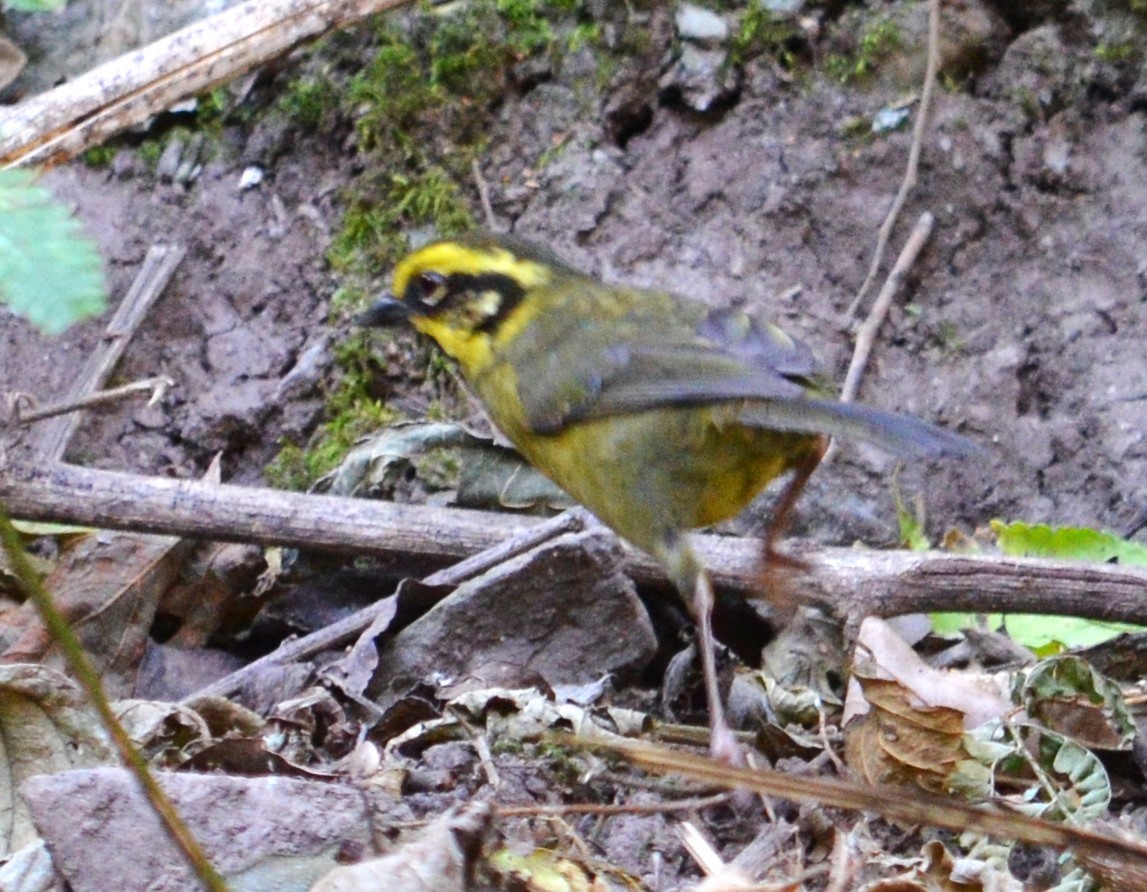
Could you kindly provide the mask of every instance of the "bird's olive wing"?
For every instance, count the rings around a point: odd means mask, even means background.
[[[637,320],[631,315],[606,325],[597,320],[591,329],[579,321],[577,329],[552,327],[547,336],[531,340],[529,355],[519,355],[514,363],[528,423],[537,434],[553,434],[580,422],[660,408],[739,402],[738,419],[744,426],[868,441],[895,454],[964,457],[980,450],[968,439],[917,419],[825,397],[816,380],[819,370],[809,349],[776,329],[734,312],[710,312],[692,320],[655,314]]]
[[[587,314],[577,314],[580,319],[595,318],[593,325],[553,327],[530,338],[511,363],[518,373],[520,394],[528,422],[535,433],[555,433],[577,422],[665,407],[699,405],[736,400],[799,400],[817,369],[810,350],[777,330],[733,311],[702,313],[679,303],[670,308],[677,314],[632,312],[607,322]]]

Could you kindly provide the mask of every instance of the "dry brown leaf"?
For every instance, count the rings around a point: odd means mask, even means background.
[[[72,624],[112,699],[130,694],[136,668],[142,658],[159,599],[179,573],[192,544],[174,537],[100,531],[78,539],[66,552],[44,583],[59,609]],[[34,605],[29,602],[20,609],[20,636],[1,657],[7,662],[41,662],[64,671],[64,660],[50,640]]]
[[[113,761],[114,757],[99,721],[76,684],[53,670],[37,665],[0,665],[0,855],[6,856],[37,837],[25,805],[17,790],[28,777],[58,772],[73,768],[98,766]]]
[[[845,757],[850,767],[871,784],[915,784],[932,791],[945,791],[958,763],[967,757],[964,742],[965,727],[978,724],[985,714],[1005,711],[1010,704],[1001,696],[989,696],[990,688],[966,674],[931,669],[882,621],[866,621],[861,630],[846,711],[853,719],[845,723]]]

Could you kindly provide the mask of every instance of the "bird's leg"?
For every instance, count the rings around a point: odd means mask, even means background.
[[[716,647],[712,629],[712,614],[715,600],[710,578],[682,533],[672,531],[667,534],[656,555],[663,564],[693,616],[696,626],[697,646],[700,658],[709,716],[711,755],[732,766],[737,767],[747,765],[745,756],[726,719],[716,665]]]
[[[716,650],[712,627],[712,615],[715,599],[709,575],[703,568],[699,568],[695,578],[691,605],[697,628],[697,640],[708,707],[710,731],[710,754],[715,758],[733,767],[742,767],[747,765],[745,755],[726,718],[716,665]]]
[[[813,473],[818,467],[828,448],[828,437],[820,436],[815,439],[815,444],[793,468],[793,474],[780,496],[772,513],[772,518],[765,532],[763,543],[763,558],[766,569],[771,565],[800,567],[804,565],[800,561],[776,551],[775,544],[788,527],[793,507]]]
[[[780,625],[787,624],[798,608],[798,600],[789,589],[788,580],[778,570],[799,570],[805,567],[804,562],[776,550],[776,544],[787,528],[791,517],[792,509],[812,474],[819,465],[827,449],[828,437],[817,437],[814,445],[793,468],[793,474],[779,498],[763,537],[760,581],[762,592],[775,612]]]

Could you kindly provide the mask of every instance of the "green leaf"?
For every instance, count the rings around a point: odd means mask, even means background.
[[[1141,625],[1045,614],[982,614],[955,612],[930,613],[932,631],[940,635],[954,635],[966,628],[979,626],[991,630],[1005,629],[1011,639],[1028,648],[1041,657],[1051,656],[1066,649],[1094,646],[1124,633],[1135,633],[1145,630]]]
[[[1121,538],[1111,533],[1085,528],[1063,527],[994,520],[990,523],[1002,553],[1011,556],[1025,556],[1147,566],[1147,547]],[[1052,615],[1020,614],[1007,615],[993,614],[987,620],[987,628],[996,629],[1004,625],[1012,639],[1045,657],[1063,649],[1094,646],[1123,633],[1135,633],[1145,630],[1141,625]],[[940,634],[950,634],[975,623],[976,614],[949,613],[932,615],[933,630]]]
[[[0,6],[22,12],[39,12],[56,11],[62,9],[66,4],[67,0],[0,0]]]
[[[976,627],[982,627],[989,630],[996,630],[1000,628],[1003,622],[1003,614],[995,613],[986,615],[966,612],[934,612],[929,615],[933,632],[939,635],[955,635],[967,628]]]
[[[932,630],[935,634],[948,636],[959,634],[966,628],[981,627],[988,630],[1004,629],[1012,640],[1030,649],[1039,657],[1049,657],[1069,649],[1095,646],[1125,633],[1137,633],[1145,630],[1144,626],[1133,624],[1045,614],[981,614],[961,612],[938,612],[929,614]]]
[[[1011,614],[1005,617],[1004,624],[1012,639],[1034,651],[1039,656],[1049,656],[1066,648],[1079,648],[1095,646],[1125,633],[1137,633],[1144,630],[1143,626],[1133,624],[1073,617],[1049,615]]]
[[[1136,566],[1147,566],[1147,546],[1126,540],[1112,533],[1081,527],[1052,527],[1045,524],[1009,523],[994,519],[990,525],[996,536],[1001,551],[1008,556],[1029,556],[1111,563],[1115,562]]]
[[[29,170],[0,170],[0,301],[47,333],[58,334],[74,322],[103,312],[106,306],[106,293],[101,261],[94,243],[84,235],[78,221],[41,186],[37,184]]]

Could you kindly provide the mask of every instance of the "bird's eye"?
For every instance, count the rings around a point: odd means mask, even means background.
[[[424,272],[417,275],[411,283],[412,296],[425,305],[433,306],[439,303],[446,295],[448,290],[446,277],[436,272]]]

